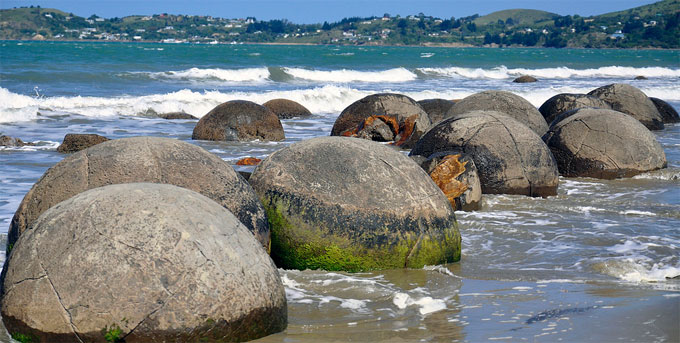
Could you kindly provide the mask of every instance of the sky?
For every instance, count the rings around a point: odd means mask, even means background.
[[[589,16],[627,9],[656,2],[648,0],[515,0],[511,1],[491,0],[371,0],[184,0],[0,0],[0,8],[7,8],[36,5],[46,8],[53,8],[85,17],[95,14],[103,18],[121,17],[132,15],[147,15],[165,13],[171,14],[204,15],[227,18],[236,18],[255,17],[259,20],[285,19],[298,24],[330,22],[338,21],[345,17],[360,17],[381,16],[385,13],[404,16],[421,13],[441,18],[463,17],[475,14],[485,15],[498,10],[519,8],[544,10],[562,15],[574,15]]]

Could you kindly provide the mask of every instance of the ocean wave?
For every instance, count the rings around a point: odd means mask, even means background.
[[[321,82],[332,82],[336,83],[355,82],[371,82],[375,83],[406,82],[415,80],[418,76],[405,68],[396,68],[380,71],[363,71],[343,69],[339,70],[314,70],[299,68],[282,68],[283,71],[297,79]]]
[[[675,266],[667,265],[660,263],[651,263],[634,258],[625,258],[621,259],[613,259],[596,263],[591,267],[596,271],[607,275],[612,276],[624,281],[637,283],[642,282],[662,282],[680,275],[680,268]],[[678,288],[675,284],[674,288]]]
[[[450,67],[444,68],[418,68],[416,71],[430,77],[446,77],[470,79],[508,79],[523,75],[530,75],[538,78],[551,79],[586,78],[633,78],[637,76],[644,76],[650,78],[675,78],[680,77],[680,69],[676,69],[660,67],[643,67],[639,68],[633,67],[611,66],[596,68],[578,69],[574,69],[566,67],[546,68],[531,69],[523,68],[509,68],[505,66],[501,66],[489,69],[477,68]]]
[[[143,75],[153,79],[158,79],[183,80],[187,81],[196,80],[196,81],[207,80],[231,82],[263,82],[269,79],[270,74],[269,69],[265,67],[259,68],[224,69],[218,68],[191,68],[186,70],[158,72],[137,72],[131,74],[138,75]]]

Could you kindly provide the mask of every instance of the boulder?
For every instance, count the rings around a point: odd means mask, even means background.
[[[609,103],[614,110],[628,114],[638,120],[650,130],[660,130],[664,128],[663,119],[653,102],[640,90],[632,86],[625,84],[612,84],[595,89],[587,94],[593,95]]]
[[[269,109],[276,114],[279,119],[288,119],[298,117],[308,117],[313,114],[306,108],[297,102],[285,99],[274,99],[264,103],[263,106]]]
[[[603,109],[583,108],[577,110],[570,116],[552,125],[549,131],[544,137],[557,162],[560,173],[565,176],[574,177],[591,177],[607,179],[633,176],[645,172],[662,168],[666,166],[666,158],[663,150],[653,134],[638,121],[634,118],[618,111]]]
[[[547,196],[556,195],[558,183],[558,170],[549,149],[537,134],[521,123],[501,113],[492,111],[474,111],[447,119],[439,123],[425,134],[411,151],[411,155],[431,156],[435,153],[449,151],[461,151],[473,158],[480,179],[482,192],[488,194],[516,194],[532,196]]]
[[[266,248],[269,244],[269,230],[263,207],[259,202],[257,196],[245,180],[237,174],[229,164],[218,157],[195,145],[172,139],[148,137],[135,137],[108,141],[71,155],[54,165],[42,176],[25,196],[12,219],[8,233],[8,251],[21,234],[45,211],[58,203],[86,190],[112,184],[143,182],[171,184],[193,190],[209,197],[234,213]]]
[[[655,106],[661,115],[664,123],[676,123],[680,122],[680,116],[676,110],[669,104],[666,101],[653,97],[648,98],[653,102]]]
[[[57,152],[64,153],[71,153],[80,151],[88,148],[95,145],[109,140],[108,138],[95,134],[78,134],[70,133],[65,136],[61,145],[57,148]]]
[[[427,113],[433,125],[446,118],[446,114],[454,104],[454,101],[447,100],[435,98],[436,99],[429,99],[421,100],[417,102]]]
[[[448,118],[474,111],[495,111],[506,115],[527,126],[540,136],[547,132],[548,126],[545,120],[539,111],[529,102],[523,98],[510,92],[500,91],[483,91],[469,96],[456,103],[447,114]]]
[[[470,156],[457,151],[441,151],[433,154],[423,160],[420,164],[446,196],[454,209],[466,211],[472,211],[480,209],[482,194],[481,185],[474,161]]]
[[[518,77],[512,81],[515,83],[529,83],[536,82],[539,80],[534,77],[526,75],[524,75],[522,76]]]
[[[170,112],[168,113],[163,113],[156,115],[160,118],[170,120],[184,119],[185,120],[195,120],[199,118],[185,112]]]
[[[263,248],[233,214],[212,200],[196,192],[171,185],[142,183],[106,186],[86,191],[54,206],[40,216],[30,230],[20,237],[8,258],[2,274],[1,313],[4,324],[12,335],[32,338],[32,342],[158,342],[241,341],[254,339],[284,330],[287,325],[287,307],[285,291],[275,266]]]
[[[272,230],[272,257],[280,268],[354,271],[403,268],[420,268],[425,265],[433,265],[458,261],[460,257],[460,235],[453,210],[446,197],[423,170],[406,156],[394,148],[367,140],[345,137],[320,137],[296,143],[272,154],[260,163],[249,180],[265,207]]]
[[[637,76],[633,79],[636,80],[647,80],[648,78],[644,76],[640,75],[638,76]]]
[[[331,132],[331,136],[344,136],[371,139],[394,141],[397,146],[408,149],[412,147],[419,138],[430,126],[430,120],[428,115],[416,101],[404,95],[388,93],[381,93],[368,96],[355,102],[343,110],[335,122]],[[377,121],[383,121],[382,127],[375,128],[382,125]],[[384,129],[390,130],[389,135]]]
[[[610,109],[612,108],[607,102],[594,96],[583,94],[562,93],[554,96],[549,99],[540,106],[539,111],[542,115],[548,124],[552,123],[558,116],[565,112],[580,108],[588,107]]]
[[[0,138],[0,146],[11,147],[16,147],[31,146],[36,145],[33,143],[28,143],[23,141],[19,138],[16,138],[5,135],[1,135]]]
[[[265,107],[249,101],[239,100],[235,100],[220,104],[199,120],[193,131],[192,139],[197,140],[228,141],[247,141],[259,139],[266,141],[280,141],[284,139],[284,132],[281,123],[276,115],[270,110]]]

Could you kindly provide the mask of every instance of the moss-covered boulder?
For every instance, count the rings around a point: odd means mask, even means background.
[[[86,191],[54,206],[40,216],[31,230],[20,237],[6,262],[0,282],[2,286],[0,306],[3,322],[12,336],[32,337],[37,342],[217,342],[251,340],[284,330],[287,324],[287,306],[284,288],[275,266],[261,245],[233,214],[212,200],[196,192],[170,185],[142,183],[106,186]]]
[[[665,153],[653,134],[647,128],[634,118],[618,111],[602,109],[583,108],[574,111],[571,115],[560,121],[553,124],[547,134],[543,137],[555,157],[560,173],[565,176],[576,177],[591,177],[607,179],[633,176],[648,171],[659,169],[666,166],[666,160]]]
[[[299,117],[308,117],[312,115],[312,114],[307,108],[296,102],[291,100],[285,99],[273,99],[264,103],[263,106],[269,109],[278,116],[279,119],[287,119]]]
[[[432,156],[434,153],[459,150],[468,155],[474,160],[481,183],[482,192],[486,194],[516,194],[532,196],[547,196],[556,195],[558,184],[558,170],[551,152],[538,135],[523,124],[501,113],[492,111],[475,111],[449,118],[439,123],[425,134],[411,151],[411,155]]]
[[[322,137],[299,142],[272,154],[260,163],[249,180],[265,207],[271,225],[272,235],[271,256],[280,268],[357,271],[408,267],[413,268],[457,261],[460,259],[460,236],[453,210],[447,199],[421,167],[394,148],[367,140],[345,137]]]
[[[432,125],[428,115],[416,101],[405,95],[389,93],[382,93],[368,96],[353,103],[342,111],[332,127],[331,136],[357,137],[377,141],[393,141],[395,145],[407,149],[411,148],[424,132]]]
[[[112,184],[147,182],[171,184],[193,190],[209,197],[234,213],[266,248],[269,244],[269,230],[264,210],[253,190],[243,178],[239,176],[229,164],[218,157],[195,145],[173,139],[150,137],[136,137],[108,141],[68,156],[52,167],[42,176],[25,196],[14,215],[8,233],[8,243],[10,247],[24,231],[28,229],[41,214],[54,205],[86,190]]]
[[[661,99],[653,97],[648,98],[652,101],[661,115],[664,123],[676,123],[680,122],[680,116],[676,110],[667,102]]]
[[[446,118],[447,113],[454,104],[454,102],[446,99],[435,98],[433,99],[429,99],[421,100],[417,102],[427,113],[429,117],[432,124],[433,125]]]
[[[452,117],[475,111],[496,111],[508,116],[525,125],[541,136],[547,131],[548,125],[539,111],[527,100],[515,94],[509,92],[490,90],[471,95],[455,103],[447,114],[447,117]]]
[[[234,100],[219,105],[212,110],[198,121],[193,131],[192,139],[199,140],[224,141],[249,141],[258,139],[265,141],[280,141],[284,139],[284,133],[282,125],[278,117],[272,111],[265,107],[250,101],[240,100]]]
[[[595,96],[609,103],[612,109],[621,112],[628,114],[638,120],[650,130],[660,130],[664,128],[663,119],[653,102],[647,96],[647,95],[637,88],[626,84],[611,84],[606,86],[600,87],[588,93],[588,95]]]
[[[550,124],[559,116],[564,113],[576,109],[588,107],[598,108],[611,109],[611,105],[605,101],[597,97],[584,94],[562,93],[554,96],[547,100],[539,107],[539,111],[543,116],[547,123]]]

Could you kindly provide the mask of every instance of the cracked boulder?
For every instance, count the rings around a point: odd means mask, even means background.
[[[368,96],[355,102],[343,110],[333,125],[331,136],[357,137],[371,140],[386,141],[393,141],[395,145],[409,150],[431,125],[429,117],[423,108],[414,100],[404,95],[389,93],[381,93]],[[376,126],[376,120],[381,120],[385,124]],[[390,133],[386,135],[385,129],[389,129]]]
[[[527,100],[519,96],[509,92],[492,90],[478,93],[469,96],[457,102],[447,113],[447,117],[451,117],[460,115],[474,111],[496,111],[508,116],[525,125],[535,132],[540,136],[544,134],[548,129],[548,125],[539,111]]]
[[[653,134],[643,125],[633,117],[617,111],[602,109],[583,108],[575,111],[572,115],[553,125],[544,137],[557,162],[560,173],[565,176],[574,177],[592,177],[606,179],[629,177],[645,172],[662,168],[666,166],[666,160],[665,153]]]
[[[474,160],[469,156],[456,151],[442,151],[434,154],[426,158],[416,155],[412,156],[430,176],[437,185],[447,197],[453,208],[457,210],[472,211],[480,209],[482,195],[481,186]]]
[[[475,163],[481,184],[482,193],[491,194],[515,194],[533,196],[547,196],[556,195],[558,184],[558,170],[554,159],[548,148],[537,134],[521,123],[501,113],[493,111],[473,111],[444,120],[427,132],[411,151],[411,155],[430,156],[436,153],[450,151],[460,151],[470,156]]]
[[[290,269],[314,269],[356,271],[420,267],[452,262],[460,260],[461,239],[453,209],[445,196],[420,166],[394,148],[367,140],[345,137],[322,137],[303,141],[277,151],[260,163],[249,180],[265,207],[272,231],[272,257],[279,267]]]
[[[625,84],[612,84],[595,89],[587,94],[595,96],[609,103],[613,110],[625,113],[640,121],[644,126],[651,130],[661,130],[664,128],[663,119],[653,102],[642,91],[635,87]]]
[[[676,110],[667,102],[658,98],[650,97],[649,99],[653,102],[663,119],[664,123],[676,123],[680,122],[680,116]]]
[[[285,291],[275,266],[263,248],[232,213],[212,200],[196,192],[170,185],[142,183],[106,186],[86,191],[54,206],[40,216],[32,229],[20,237],[5,264],[2,276],[1,309],[2,319],[10,334],[30,338],[32,342],[159,342],[242,341],[254,339],[285,330],[287,323],[287,307]]]
[[[307,108],[296,102],[291,100],[285,99],[274,99],[264,103],[263,106],[267,108],[277,115],[279,119],[287,119],[299,117],[308,117],[312,115],[312,114]]]
[[[435,98],[433,99],[427,99],[418,101],[418,103],[427,113],[433,125],[437,123],[442,120],[447,118],[446,115],[450,109],[454,104],[454,102],[446,99]]]
[[[558,94],[552,97],[542,104],[539,110],[548,124],[550,124],[562,114],[575,109],[588,107],[597,108],[611,109],[611,105],[605,101],[592,95],[581,94],[563,93],[562,94]]]
[[[219,105],[212,110],[198,121],[193,131],[192,139],[197,140],[226,141],[250,141],[259,139],[265,141],[280,141],[284,139],[284,133],[282,125],[276,114],[267,108],[250,101],[240,100],[233,100]]]
[[[173,139],[149,137],[134,137],[107,141],[68,156],[46,171],[26,195],[12,218],[8,233],[8,252],[20,235],[32,226],[33,222],[45,211],[58,203],[86,190],[112,184],[143,182],[171,184],[193,190],[209,197],[234,213],[266,248],[269,244],[269,230],[263,207],[259,202],[255,193],[245,180],[235,172],[229,164],[218,157],[195,145]]]

